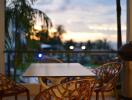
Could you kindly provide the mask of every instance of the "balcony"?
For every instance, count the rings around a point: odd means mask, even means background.
[[[111,50],[112,51],[104,50],[93,50],[87,51],[89,50],[86,50],[82,51],[5,51],[5,58],[6,74],[9,77],[13,77],[11,78],[18,82],[25,82],[19,78],[22,78],[22,74],[28,67],[31,63],[40,62],[41,62],[42,59],[43,61],[46,56],[59,59],[63,61],[65,63],[79,63],[87,67],[88,68],[94,68],[109,61],[111,61],[118,56],[117,51]],[[15,55],[16,53],[17,57]]]
[[[39,60],[37,59],[32,59],[32,55],[31,57],[32,54],[34,58],[37,52],[39,51],[6,51],[4,49],[4,45],[3,40],[4,36],[5,35],[1,34],[0,47],[2,51],[0,51],[1,56],[0,60],[1,64],[0,66],[0,70],[2,73],[6,72],[6,75],[14,80],[18,82],[25,82],[21,81],[20,77],[25,69],[29,66],[29,64],[33,62],[37,62]],[[81,52],[75,51],[77,52],[66,51],[68,52],[60,51],[53,52],[47,51],[44,51],[40,52],[47,55],[47,56],[60,58],[63,59],[64,62],[78,62],[86,66],[89,66],[93,64],[96,63],[93,67],[99,66],[98,65],[111,60],[111,58],[111,57],[113,58],[117,56],[117,52],[115,51],[85,51]],[[125,96],[129,98],[130,96],[130,98],[132,97],[131,90],[132,92],[131,79],[131,66],[132,66],[131,62],[128,62],[128,64],[127,69],[124,70],[125,74],[124,75],[125,79],[122,81],[129,87],[123,87],[123,91],[124,95]],[[128,0],[128,14],[127,21],[128,19],[127,25],[128,27],[127,32],[128,30],[127,37],[127,42],[130,41],[132,36],[131,31],[131,18],[131,14],[132,6],[131,8],[132,3],[131,0]],[[4,13],[3,0],[1,0],[2,3],[0,3],[1,6],[0,7],[3,7],[0,11],[1,12],[0,21],[3,24],[0,24],[1,27],[0,32],[3,33],[4,33],[4,16],[3,18]],[[18,67],[15,67],[14,64],[14,52],[15,52],[22,55],[21,56],[20,59],[22,60],[22,64]],[[28,81],[25,85],[31,90],[39,87],[35,84],[27,84],[29,83]],[[113,98],[112,94],[104,95],[109,97],[105,100],[115,100],[115,98]],[[31,96],[31,98],[34,98],[35,92],[36,91],[32,91]],[[97,62],[96,60],[101,58],[99,57],[102,56],[102,60],[101,62]],[[91,57],[94,58],[93,62],[90,63],[90,65],[89,64],[88,62],[90,61]],[[29,57],[28,60],[25,61],[25,60],[24,56],[26,55]],[[82,59],[87,59],[87,61],[85,62],[82,61]],[[104,58],[107,56],[109,56],[110,58],[106,59]],[[21,98],[23,100],[24,96],[20,96],[20,100]],[[88,56],[85,58],[82,56]],[[93,100],[95,100],[93,94]],[[80,55],[81,56],[83,57],[81,59]],[[4,50],[5,52],[3,53]],[[3,66],[5,65],[6,67]],[[4,58],[5,56],[5,60]],[[74,57],[75,56],[77,57]]]
[[[38,51],[5,51],[6,61],[5,65],[6,67],[6,75],[16,81],[25,85],[30,90],[36,90],[34,91],[30,91],[31,93],[31,98],[35,98],[34,97],[38,92],[39,94],[39,84],[38,80],[35,79],[37,78],[27,78],[22,76],[23,72],[28,68],[31,63],[36,62],[40,62],[46,56],[56,58],[63,60],[63,62],[67,62],[70,63],[75,62],[73,63],[78,62],[88,68],[94,68],[104,63],[114,60],[116,59],[112,59],[118,56],[117,55],[117,51],[109,51],[105,50],[99,51],[95,50],[91,51],[85,51],[87,50],[83,51],[40,51],[42,52]],[[114,98],[113,93],[109,93],[109,94],[104,95],[111,100],[114,100],[115,96]],[[14,66],[15,59],[17,59],[19,61],[18,59],[21,59],[19,66]],[[15,58],[15,53],[17,54],[21,54],[19,56],[19,58]],[[93,94],[93,100],[94,100],[95,96]],[[23,96],[19,98],[23,98],[26,96]]]

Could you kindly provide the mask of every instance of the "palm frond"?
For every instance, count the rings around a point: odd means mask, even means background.
[[[18,34],[18,32],[20,37],[20,34],[28,33],[30,36],[30,31],[31,31],[35,23],[36,17],[36,15],[40,17],[39,18],[43,20],[43,26],[44,24],[47,29],[48,29],[52,27],[52,23],[50,18],[43,12],[37,9],[33,9],[31,5],[36,1],[38,0],[9,0],[9,1],[7,0],[8,4],[7,2],[6,9],[6,20],[5,24],[6,30],[6,38],[5,42],[7,46],[5,47],[10,48],[14,48],[15,44],[15,34]],[[10,21],[12,21],[12,25],[14,30],[12,32],[8,30],[10,26]],[[21,41],[19,37],[18,41]]]

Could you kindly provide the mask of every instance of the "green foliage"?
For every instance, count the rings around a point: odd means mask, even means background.
[[[30,50],[38,50],[40,47],[39,41],[29,39],[28,41],[28,45],[27,49]]]

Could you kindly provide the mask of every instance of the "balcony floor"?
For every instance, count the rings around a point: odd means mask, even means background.
[[[107,96],[106,95],[105,100],[115,100],[115,97]],[[18,96],[18,100],[27,100],[26,97],[27,96]],[[15,100],[15,98],[13,97],[6,97],[1,100]],[[31,95],[30,100],[33,100],[34,96],[32,96]],[[95,100],[95,96],[93,96],[91,100]],[[99,99],[101,100],[101,98]]]

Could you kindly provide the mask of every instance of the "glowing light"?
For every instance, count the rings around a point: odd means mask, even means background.
[[[86,49],[86,46],[81,46],[81,49],[84,50]]]
[[[43,56],[43,54],[42,53],[38,53],[38,58],[42,58]]]
[[[69,46],[69,49],[73,50],[74,48],[74,46]]]

